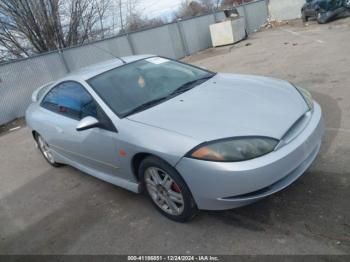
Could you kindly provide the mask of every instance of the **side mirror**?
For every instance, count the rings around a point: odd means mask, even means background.
[[[96,118],[90,116],[86,116],[88,117],[83,118],[78,124],[76,128],[77,131],[82,131],[93,128],[98,127],[100,123],[99,122]]]

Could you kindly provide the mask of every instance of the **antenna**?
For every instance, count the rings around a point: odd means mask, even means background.
[[[114,54],[107,50],[105,50],[105,49],[98,46],[96,46],[92,44],[92,46],[104,52],[109,54],[115,58],[119,59],[123,64],[124,64],[128,63],[120,57],[119,56],[115,56]]]

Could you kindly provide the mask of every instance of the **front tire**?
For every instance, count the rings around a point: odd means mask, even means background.
[[[317,21],[319,24],[323,24],[327,23],[327,19],[326,14],[320,11],[317,11],[316,16]]]
[[[60,167],[63,165],[58,163],[55,160],[51,150],[49,146],[46,141],[45,141],[41,135],[36,133],[35,136],[35,140],[40,151],[44,157],[47,162],[52,166],[55,167]]]
[[[139,170],[139,176],[144,190],[157,210],[170,219],[179,222],[186,222],[193,218],[198,212],[195,202],[190,191],[182,178],[174,168],[161,159],[154,157],[148,157],[142,161]]]

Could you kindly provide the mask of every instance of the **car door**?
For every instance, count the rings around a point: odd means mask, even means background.
[[[50,126],[52,134],[48,141],[51,147],[60,154],[76,164],[111,175],[122,176],[119,170],[119,163],[117,155],[118,150],[117,145],[117,131],[113,124],[97,103],[84,87],[80,83],[73,81],[66,81],[56,86],[46,95],[41,104],[46,109],[50,111],[51,116],[46,124]],[[82,131],[77,131],[76,128],[80,120],[87,116],[91,116],[96,118],[100,123],[99,128],[93,128]]]

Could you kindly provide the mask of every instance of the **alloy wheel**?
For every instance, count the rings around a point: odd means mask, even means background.
[[[165,212],[171,215],[175,215],[176,216],[181,215],[184,210],[184,198],[182,193],[179,187],[167,172],[159,168],[153,167],[148,167],[145,172],[145,179],[146,187],[148,192],[155,204]]]
[[[39,134],[37,139],[38,145],[45,158],[52,164],[55,164],[54,158],[52,153],[51,150],[46,142]]]

